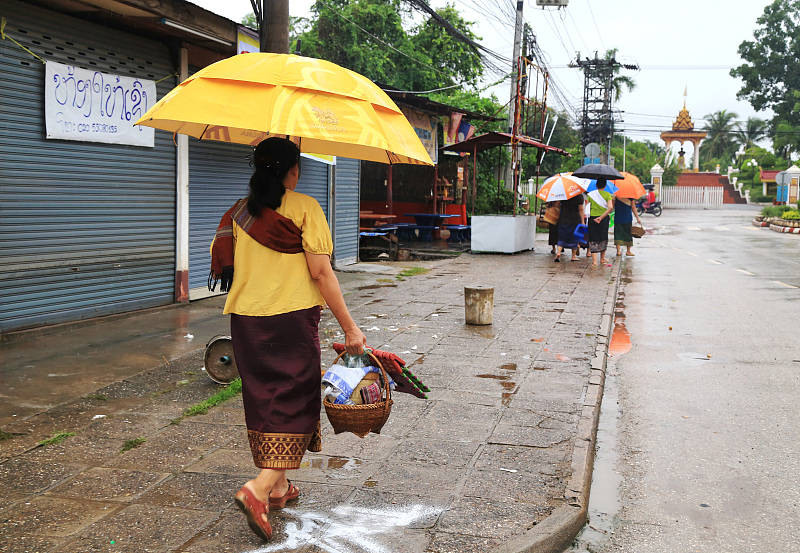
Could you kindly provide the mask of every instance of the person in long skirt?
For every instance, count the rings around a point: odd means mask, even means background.
[[[252,530],[265,540],[271,537],[272,529],[266,513],[298,498],[300,490],[286,478],[286,470],[298,469],[306,450],[320,451],[319,421],[321,398],[320,346],[318,332],[321,308],[326,303],[344,330],[347,353],[362,354],[366,338],[350,315],[330,261],[333,245],[324,212],[314,198],[295,192],[299,176],[300,151],[295,144],[283,138],[271,137],[261,142],[254,150],[252,162],[254,169],[247,198],[237,201],[222,218],[212,245],[212,266],[208,287],[213,290],[220,281],[222,291],[229,291],[223,313],[231,315],[231,334],[235,357],[242,382],[242,391],[248,438],[254,463],[261,470],[256,477],[246,482],[235,495],[235,501],[245,514]]]
[[[620,257],[622,246],[626,247],[626,256],[635,256],[631,249],[633,245],[633,238],[631,234],[633,215],[641,226],[642,223],[634,202],[630,199],[617,197],[615,201],[615,214],[614,241],[616,248],[616,255]]]
[[[588,226],[588,238],[589,248],[592,259],[592,267],[597,267],[601,264],[606,264],[606,252],[608,244],[609,220],[609,215],[614,209],[614,199],[612,194],[605,190],[607,182],[604,178],[597,181],[597,193],[588,194],[588,198],[590,207],[590,216]]]
[[[551,254],[555,254],[558,241],[558,225],[556,221],[552,223],[548,221],[549,228],[548,231],[548,243],[551,247]],[[559,202],[549,202],[548,207]]]
[[[572,261],[577,261],[579,245],[575,232],[577,225],[584,223],[583,200],[583,195],[581,194],[567,200],[561,201],[561,209],[559,214],[557,251],[554,261],[559,263],[562,251],[566,248],[572,249]]]

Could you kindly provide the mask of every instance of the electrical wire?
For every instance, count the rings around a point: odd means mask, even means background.
[[[438,73],[450,77],[451,75],[420,60],[395,47],[387,42],[368,31],[352,20],[347,17],[339,11],[335,10],[332,10],[337,16],[348,22],[373,39],[396,52],[416,62],[421,65],[433,70]]]
[[[463,86],[460,84],[456,84],[454,85],[423,91],[400,90],[386,89],[381,89],[385,92],[399,93],[418,94],[425,94],[437,92],[451,89]]]
[[[584,38],[584,33],[580,29],[574,19],[570,10],[566,9],[564,11],[571,22],[575,30],[577,36],[579,37],[581,42],[586,50],[587,51],[591,50]]]
[[[601,33],[597,24],[596,19],[591,6],[591,0],[586,0],[592,20],[603,50],[605,51],[606,49]]]

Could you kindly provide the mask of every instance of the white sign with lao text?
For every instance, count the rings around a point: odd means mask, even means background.
[[[47,61],[45,75],[45,108],[46,138],[51,139],[69,140],[121,144],[150,147],[154,147],[154,128],[133,125],[157,101],[155,81],[104,73],[55,62]]]

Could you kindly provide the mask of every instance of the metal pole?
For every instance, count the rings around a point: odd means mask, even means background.
[[[626,169],[626,135],[623,135],[623,171],[627,170]]]
[[[519,58],[521,53],[523,25],[524,21],[523,16],[523,0],[517,0],[516,9],[515,29],[512,59],[510,93],[509,110],[507,122],[508,132],[511,133],[514,125],[516,99],[518,92],[518,72]],[[514,187],[514,180],[512,164],[510,163],[506,166],[505,173],[505,180],[506,188],[510,190]]]
[[[389,214],[393,213],[393,165],[389,163],[387,171],[387,189],[386,193],[387,199],[387,206]]]
[[[477,146],[475,144],[473,154],[473,173],[472,204],[472,217],[475,213],[475,206],[477,194],[477,183],[476,179],[477,175]]]

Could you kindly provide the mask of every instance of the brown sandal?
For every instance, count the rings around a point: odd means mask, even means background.
[[[298,487],[294,485],[291,481],[287,479],[289,485],[286,493],[280,497],[269,497],[269,507],[276,510],[283,509],[288,501],[295,500],[299,497],[300,491]]]
[[[234,498],[238,506],[246,516],[249,525],[252,531],[264,540],[270,540],[272,536],[272,528],[269,522],[264,519],[265,515],[269,512],[269,508],[266,502],[258,500],[250,489],[244,485],[236,494]]]

